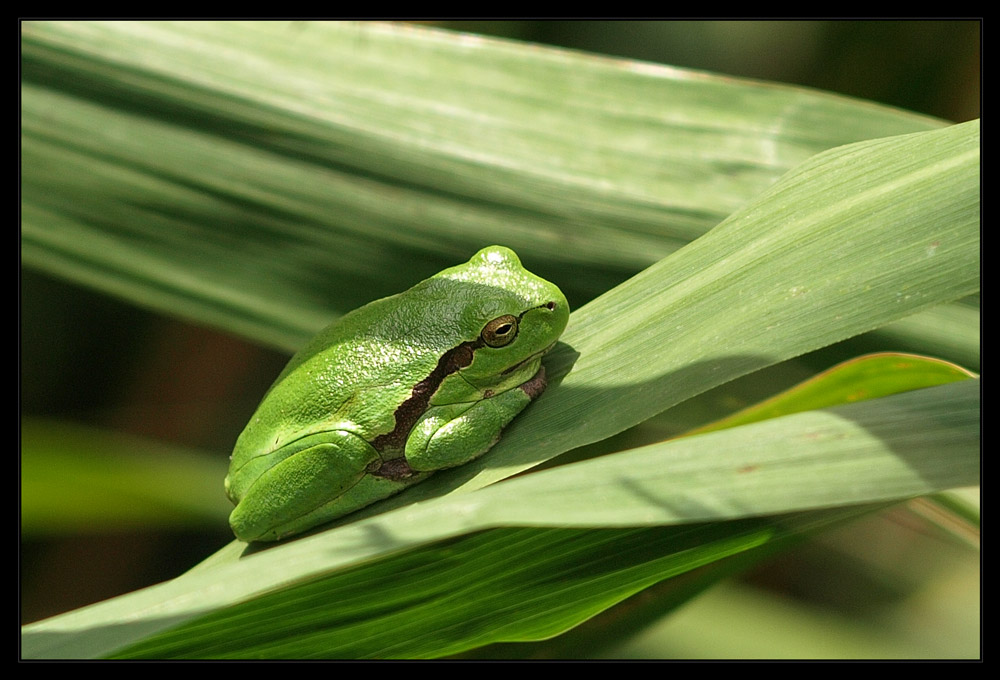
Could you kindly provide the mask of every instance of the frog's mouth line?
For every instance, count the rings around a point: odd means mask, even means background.
[[[521,368],[527,364],[543,356],[551,350],[555,345],[557,341],[555,341],[545,348],[527,357],[520,362],[502,371],[500,375],[506,375],[515,371]]]

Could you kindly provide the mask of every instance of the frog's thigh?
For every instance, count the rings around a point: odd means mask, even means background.
[[[351,490],[365,476],[368,465],[379,458],[374,448],[362,438],[352,433],[341,431],[331,431],[309,437],[313,443],[296,452],[262,474],[242,498],[230,517],[230,523],[237,537],[245,541],[260,540],[273,540],[292,531],[300,531],[321,521],[314,518],[316,511]],[[341,515],[351,510],[342,510]]]
[[[461,465],[483,454],[499,440],[502,429],[531,402],[531,397],[521,388],[513,388],[490,398],[471,404],[448,405],[431,408],[415,426],[408,439],[405,451],[407,461],[414,470],[429,471]]]

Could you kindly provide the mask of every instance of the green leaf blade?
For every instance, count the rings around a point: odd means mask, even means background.
[[[680,524],[708,519],[723,520],[912,497],[937,490],[979,482],[978,380],[967,380],[822,412],[809,412],[596,459],[515,479],[474,493],[451,495],[343,526],[211,569],[196,570],[171,582],[24,628],[23,645],[27,656],[76,656],[83,648],[104,655],[133,640],[216,609],[221,610],[269,593],[294,593],[299,584],[337,574],[345,568],[407,549],[497,526],[536,526],[542,532],[565,526],[624,527]],[[723,540],[732,536],[723,525],[707,525],[706,531],[722,531]],[[766,442],[748,449],[746,431]],[[119,621],[136,618],[137,625],[120,628]],[[417,606],[412,615],[423,621],[427,613]],[[358,580],[379,582],[380,577],[360,575]],[[427,607],[441,606],[437,598],[428,598]],[[581,621],[593,613],[576,611]],[[184,645],[198,643],[185,637]]]
[[[542,275],[562,283],[571,300],[589,299],[701,235],[812,154],[852,141],[941,127],[941,121],[815,92],[417,28],[385,24],[253,22],[25,22],[22,40],[24,205],[50,208],[54,199],[73,230],[54,231],[46,216],[25,211],[25,263],[141,302],[294,350],[329,320],[373,298],[395,293],[498,239],[547,263]],[[115,269],[143,259],[143,277],[119,277]],[[85,246],[111,226],[115,242],[97,250]]]

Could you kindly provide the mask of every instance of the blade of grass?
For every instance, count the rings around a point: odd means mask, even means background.
[[[558,634],[656,582],[729,557],[769,551],[859,512],[851,511],[814,513],[778,521],[748,520],[717,525],[629,530],[582,531],[567,529],[526,530],[499,529],[424,548],[383,561],[375,569],[363,567],[246,603],[122,651],[117,658],[435,658],[496,642],[536,640]],[[381,583],[375,594],[362,594],[364,584]],[[277,631],[274,621],[283,622]]]
[[[143,438],[61,422],[24,418],[21,423],[21,538],[33,538],[43,534],[88,531],[104,532],[143,527],[195,525],[224,522],[232,508],[219,491],[219,480],[227,473],[224,461]]]
[[[785,415],[847,403],[852,403],[935,385],[977,377],[969,371],[951,363],[927,357],[895,353],[882,353],[857,358],[840,364],[761,403],[756,404],[715,422],[691,431],[689,435],[718,430]]]
[[[977,292],[979,285],[979,149],[978,122],[939,131],[861,143],[821,154],[708,234],[576,312],[547,367],[554,380],[570,371],[515,422],[488,456],[432,478],[407,492],[408,498],[389,499],[382,507],[392,507],[454,489],[473,490],[523,471],[572,448],[603,439],[710,388],[769,365],[858,334],[930,306]],[[914,202],[924,199],[927,210],[914,209]]]
[[[724,519],[903,498],[979,482],[978,380],[968,380],[825,411],[804,413],[610,456],[522,477],[471,494],[451,495],[350,524],[249,556],[236,562],[193,571],[173,581],[26,627],[22,639],[25,656],[68,656],[105,654],[189,618],[273,591],[277,592],[401,550],[491,527],[507,525],[544,527],[665,525],[709,519]],[[359,610],[352,617],[366,618]]]
[[[593,297],[705,232],[810,155],[847,142],[940,127],[944,122],[817,92],[409,26],[385,24],[256,22],[73,22],[25,22],[22,26],[22,257],[25,264],[167,311],[294,350],[331,319],[373,298],[395,293],[497,240],[533,257],[532,269],[561,284],[574,304]]]

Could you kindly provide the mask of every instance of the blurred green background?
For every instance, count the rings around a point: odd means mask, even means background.
[[[980,116],[980,24],[976,21],[543,21],[475,22],[439,23],[449,28],[730,75],[800,85],[870,100],[960,123]]]
[[[288,357],[227,335],[141,310],[106,296],[30,271],[21,271],[21,417],[50,418],[138,435],[213,454],[217,463],[218,520],[208,532],[204,521],[180,522],[159,531],[116,526],[97,538],[91,533],[68,535],[39,526],[22,527],[21,621],[32,621],[173,577],[231,540],[221,483],[232,444],[259,399]],[[866,99],[958,122],[979,117],[981,27],[978,21],[781,21],[775,22],[479,21],[436,23],[442,27],[756,79],[801,85]],[[714,656],[711,634],[698,628],[700,621],[712,621],[711,607],[745,606],[760,615],[759,597],[771,603],[775,617],[821,617],[831,636],[859,634],[844,622],[863,619],[877,638],[880,617],[910,621],[914,638],[898,645],[904,652],[915,639],[955,650],[941,638],[974,639],[976,630],[960,617],[979,578],[977,553],[960,549],[898,512],[850,528],[850,541],[838,532],[825,537],[822,545],[808,545],[745,577],[753,589],[715,590],[617,653],[622,656]],[[949,631],[920,630],[921,607],[938,607],[952,601],[957,622]],[[928,583],[944,591],[908,598],[904,607],[889,608],[911,585]],[[940,560],[908,562],[907,555],[939,555]],[[754,634],[766,636],[767,621],[756,621]],[[832,582],[814,576],[835,573],[845,580]],[[858,538],[877,549],[858,552]],[[836,554],[841,564],[830,565],[830,554]],[[805,653],[823,657],[823,648]],[[657,642],[658,631],[668,642]]]

